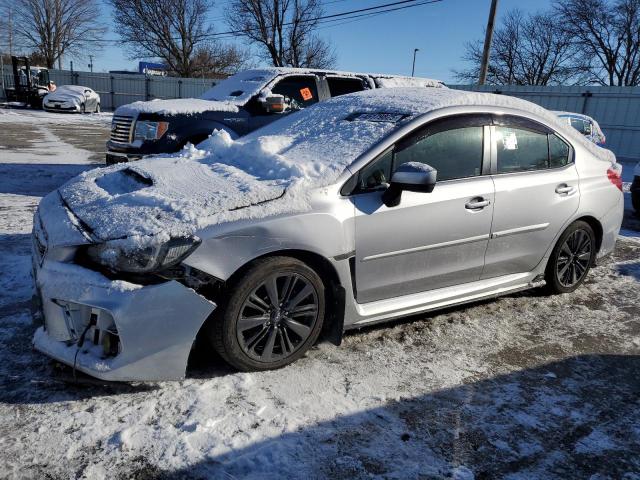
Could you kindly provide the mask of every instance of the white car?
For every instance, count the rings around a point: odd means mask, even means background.
[[[43,101],[43,107],[45,111],[60,112],[77,112],[81,113],[92,112],[100,112],[100,96],[94,91],[88,87],[72,85],[65,85],[56,88],[56,90],[47,94]]]

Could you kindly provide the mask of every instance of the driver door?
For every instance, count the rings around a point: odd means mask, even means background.
[[[365,303],[479,280],[484,266],[484,257],[490,236],[494,198],[494,185],[489,173],[489,131],[490,117],[486,115],[462,115],[439,120],[413,133],[359,172],[359,186],[352,198],[355,205],[355,289],[358,303]],[[398,165],[409,161],[426,163],[438,171],[438,181],[432,193],[422,193],[403,191],[399,206],[386,207],[381,198],[387,182]]]

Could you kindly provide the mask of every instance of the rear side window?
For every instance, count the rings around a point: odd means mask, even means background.
[[[327,77],[327,81],[329,88],[331,97],[333,97],[365,90],[362,80],[357,78],[333,77]]]
[[[519,128],[514,128],[506,126],[495,126],[497,149],[497,169],[498,173],[507,173],[543,169],[548,168],[549,164],[548,143],[547,134]]]
[[[556,168],[565,166],[569,164],[569,160],[570,150],[568,145],[562,140],[554,134],[549,134],[548,137],[549,142],[549,146],[550,168]]]
[[[510,173],[548,169],[566,166],[570,161],[570,146],[554,134],[523,128],[517,128],[509,126],[495,126],[496,135],[497,173]]]
[[[306,107],[318,102],[318,94],[315,76],[290,76],[284,78],[276,83],[276,84],[271,90],[273,94],[279,94],[289,98],[297,103],[300,108]]]

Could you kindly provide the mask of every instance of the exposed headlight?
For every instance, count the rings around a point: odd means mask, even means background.
[[[202,241],[196,237],[184,237],[180,238],[173,238],[166,242],[158,244],[152,243],[147,245],[133,246],[130,240],[115,240],[99,244],[89,245],[85,250],[88,257],[94,262],[105,266],[114,271],[133,273],[143,273],[159,271],[177,264],[189,255]]]
[[[138,121],[136,122],[134,139],[139,140],[156,140],[161,138],[166,132],[168,130],[169,122]]]

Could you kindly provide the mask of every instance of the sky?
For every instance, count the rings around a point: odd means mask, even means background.
[[[337,68],[341,70],[362,71],[410,75],[414,48],[419,48],[416,60],[416,76],[434,78],[450,83],[456,81],[451,70],[464,68],[463,56],[465,43],[478,39],[483,39],[491,0],[442,0],[441,2],[417,7],[368,18],[358,21],[340,22],[336,25],[324,26],[318,31],[319,35],[333,43],[337,54]],[[137,69],[137,60],[129,60],[125,51],[120,46],[112,45],[94,56],[94,71]],[[392,0],[322,0],[325,4],[325,13],[329,14],[391,3]],[[533,12],[549,8],[553,0],[498,0],[498,21],[509,9],[518,8],[526,12]],[[220,32],[228,29],[221,19],[227,7],[227,0],[217,0],[209,16],[213,21],[214,29]],[[76,59],[74,67],[78,70],[85,68],[86,59]],[[111,23],[111,12],[107,6],[103,6],[103,14]],[[106,36],[111,39],[118,39],[112,29]],[[69,68],[67,61],[64,68]],[[241,38],[238,43],[243,44]]]

